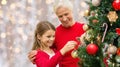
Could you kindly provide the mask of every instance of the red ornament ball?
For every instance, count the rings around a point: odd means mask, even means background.
[[[117,49],[117,55],[120,56],[120,47],[118,48]]]
[[[116,28],[116,32],[119,36],[120,34],[120,28]]]
[[[98,50],[98,46],[95,44],[91,44],[87,45],[86,49],[87,53],[91,55],[95,55],[96,54]]]
[[[114,0],[112,4],[113,8],[116,10],[120,10],[120,0]]]

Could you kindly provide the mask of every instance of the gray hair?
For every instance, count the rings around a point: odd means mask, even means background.
[[[54,4],[54,11],[56,14],[57,9],[61,7],[65,7],[71,10],[73,10],[73,6],[71,2],[68,0],[56,0]]]

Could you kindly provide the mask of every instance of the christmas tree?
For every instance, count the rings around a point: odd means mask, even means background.
[[[81,44],[77,51],[78,51],[78,55],[81,59],[83,67],[120,67],[120,0],[92,0],[88,2],[85,2],[89,5],[89,9],[86,11],[85,12],[85,17],[88,21],[88,23],[83,26],[83,29],[87,32],[80,37]]]

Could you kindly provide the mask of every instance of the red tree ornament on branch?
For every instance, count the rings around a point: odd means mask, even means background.
[[[116,32],[119,36],[120,34],[120,28],[116,28]]]
[[[86,48],[87,53],[91,55],[95,55],[96,54],[98,50],[98,46],[95,44],[91,44],[93,43],[89,44],[88,44]]]
[[[116,10],[120,10],[120,0],[114,0],[112,4],[113,8]]]

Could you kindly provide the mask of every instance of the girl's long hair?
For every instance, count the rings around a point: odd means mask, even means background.
[[[38,35],[42,36],[46,31],[51,30],[49,29],[55,30],[55,28],[53,24],[52,24],[48,21],[42,21],[38,23],[35,30],[34,35],[34,40],[32,50],[34,50],[38,49],[42,47],[41,44],[42,44],[38,38],[37,39],[37,35]]]

